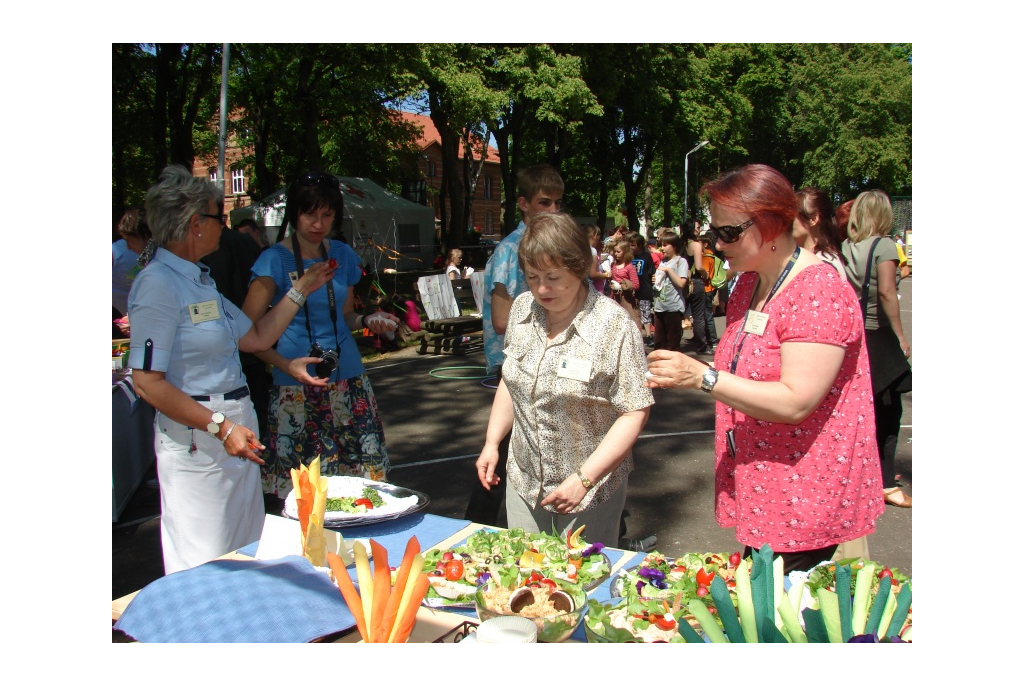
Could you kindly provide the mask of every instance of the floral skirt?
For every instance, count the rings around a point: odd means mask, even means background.
[[[382,425],[373,391],[367,376],[363,375],[321,387],[304,385],[275,386],[271,388],[268,415],[269,441],[263,457],[266,463],[261,468],[263,492],[284,499],[292,489],[291,470],[299,468],[300,464],[308,465],[319,455],[321,475],[348,475],[383,481],[390,468]]]

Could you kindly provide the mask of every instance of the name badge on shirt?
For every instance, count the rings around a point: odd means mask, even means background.
[[[293,271],[288,273],[288,276],[293,287],[297,280],[298,280],[298,276],[297,271]]]
[[[568,378],[585,382],[589,382],[591,378],[592,368],[592,361],[563,357],[559,363],[557,376],[561,378]]]
[[[220,314],[218,304],[216,300],[204,301],[206,302],[193,303],[188,305],[190,317],[193,324],[199,324],[205,322],[220,319]]]
[[[758,336],[763,335],[767,325],[769,317],[767,313],[752,310],[748,310],[744,326],[744,332],[750,333]]]

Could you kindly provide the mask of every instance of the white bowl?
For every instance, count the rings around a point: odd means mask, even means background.
[[[483,621],[479,626],[476,632],[476,642],[481,643],[537,643],[537,628],[534,621],[524,617],[514,616],[500,616]]]

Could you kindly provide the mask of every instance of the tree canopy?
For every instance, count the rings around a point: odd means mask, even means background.
[[[633,227],[681,223],[684,195],[695,208],[695,189],[720,172],[747,163],[765,163],[778,169],[797,187],[817,185],[841,202],[868,188],[880,188],[894,195],[912,195],[912,49],[908,44],[232,44],[229,65],[230,131],[245,151],[251,196],[265,197],[308,168],[367,177],[395,191],[417,176],[415,134],[396,112],[408,102],[422,102],[440,134],[447,204],[442,229],[443,248],[458,246],[468,225],[480,159],[458,158],[459,145],[485,151],[489,139],[499,151],[505,204],[504,234],[517,223],[515,177],[519,169],[545,161],[558,167],[566,181],[566,210],[577,216],[612,217]],[[126,207],[137,204],[160,169],[173,162],[191,168],[197,158],[216,158],[221,46],[205,44],[113,44],[112,49],[113,99],[113,202],[115,222]],[[684,155],[703,139],[711,142],[689,158],[688,188],[684,189]]]

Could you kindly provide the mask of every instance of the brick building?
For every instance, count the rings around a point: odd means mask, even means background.
[[[439,194],[442,183],[442,170],[440,136],[430,117],[401,111],[402,118],[420,128],[420,134],[416,142],[421,153],[416,163],[422,178],[408,180],[404,183],[403,196],[412,201],[431,206],[434,210],[435,220],[439,222],[441,214],[440,207],[441,198]],[[474,195],[470,224],[480,230],[482,239],[501,240],[502,195],[499,156],[496,148],[488,145],[488,153]],[[460,144],[460,160],[464,154]],[[474,152],[474,159],[479,159],[479,155]]]

